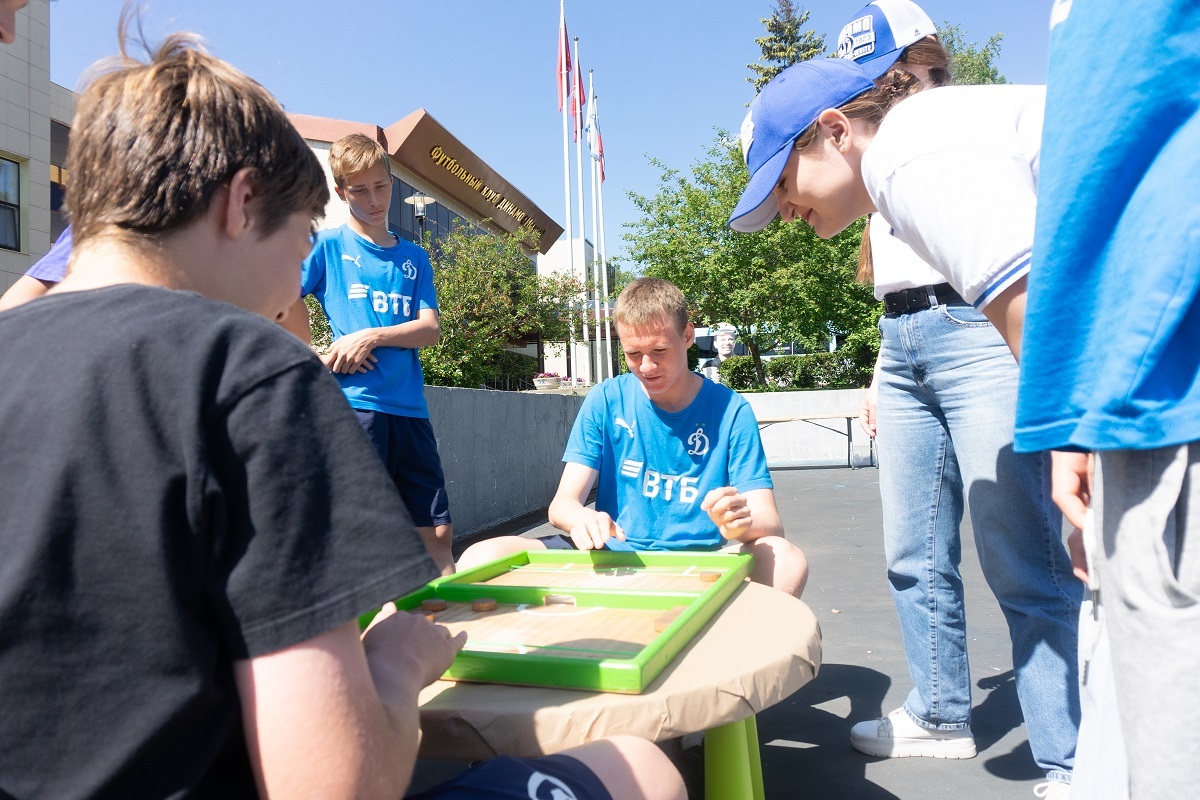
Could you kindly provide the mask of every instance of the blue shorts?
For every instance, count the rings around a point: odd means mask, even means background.
[[[612,800],[611,795],[595,774],[577,759],[563,755],[553,755],[536,759],[516,759],[508,757],[498,757],[474,767],[451,780],[419,794],[405,796],[410,800],[481,800],[485,798],[501,800]]]
[[[399,491],[416,527],[428,527],[451,524],[447,492],[433,429],[428,419],[393,415],[382,412],[355,408],[354,411],[362,428],[379,454]]]

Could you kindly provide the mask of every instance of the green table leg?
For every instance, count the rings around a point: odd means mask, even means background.
[[[764,800],[764,793],[756,723],[756,718],[752,716],[747,719],[710,729],[705,734],[705,794],[707,800]]]

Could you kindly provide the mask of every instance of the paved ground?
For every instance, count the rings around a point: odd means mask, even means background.
[[[876,717],[902,704],[910,686],[894,607],[887,586],[881,539],[881,522],[877,469],[828,468],[773,471],[778,501],[789,539],[804,547],[811,563],[811,577],[804,597],[817,616],[823,630],[824,658],[819,677],[783,703],[758,715],[766,795],[781,800],[825,799],[880,800],[887,798],[967,798],[974,800],[1033,797],[1033,786],[1044,778],[1032,760],[1015,692],[1007,630],[1002,616],[980,573],[968,522],[963,535],[963,570],[966,587],[970,658],[974,691],[974,732],[980,755],[971,760],[877,759],[858,754],[847,742],[852,723]],[[447,763],[421,762],[416,785],[425,785],[457,769]],[[526,535],[546,534],[548,526],[527,526]]]

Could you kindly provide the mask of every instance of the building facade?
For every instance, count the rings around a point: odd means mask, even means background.
[[[17,34],[15,43],[0,48],[0,292],[5,290],[45,253],[65,225],[60,209],[68,177],[65,167],[67,136],[76,101],[72,91],[49,81],[50,52],[49,0],[32,0],[25,9],[17,13]]]

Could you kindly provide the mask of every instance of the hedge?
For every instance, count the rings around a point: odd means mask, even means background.
[[[869,360],[862,357],[869,354],[840,350],[832,353],[824,352],[805,355],[779,356],[763,363],[768,391],[859,388],[869,385],[873,367],[873,355]],[[757,389],[752,360],[749,356],[731,356],[720,365],[721,381],[734,390],[741,391]]]

